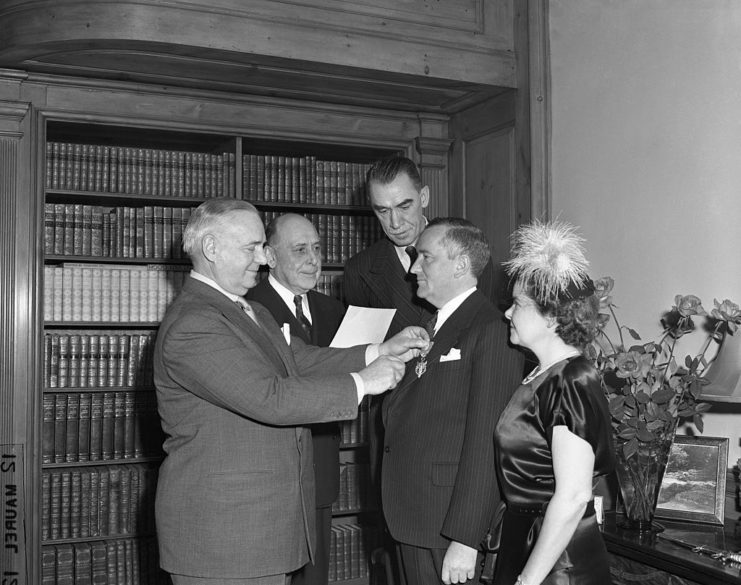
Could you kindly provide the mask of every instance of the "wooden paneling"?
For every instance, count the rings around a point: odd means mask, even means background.
[[[130,79],[184,86],[211,84],[218,89],[324,100],[334,102],[381,105],[443,111],[454,111],[516,85],[512,0],[448,0],[444,2],[376,0],[371,2],[330,0],[254,0],[175,1],[164,3],[156,0],[111,2],[100,0],[6,0],[0,9],[0,65],[40,71],[122,79]]]
[[[499,291],[500,298],[505,299],[506,278],[499,264],[509,256],[509,236],[521,220],[518,211],[518,198],[527,197],[527,193],[519,193],[517,187],[518,170],[515,125],[516,94],[511,92],[456,115],[451,121],[451,134],[454,138],[450,169],[451,176],[450,188],[451,214],[468,218],[484,231],[490,243],[495,271],[495,283]]]

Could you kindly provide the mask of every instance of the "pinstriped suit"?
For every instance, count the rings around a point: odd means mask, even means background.
[[[156,516],[161,566],[170,573],[216,578],[251,578],[292,572],[308,562],[314,544],[315,500],[310,431],[303,424],[353,418],[357,415],[357,392],[350,373],[365,366],[365,347],[343,350],[309,347],[296,337],[289,348],[269,312],[257,302],[253,306],[260,328],[235,303],[211,286],[189,277],[177,299],[171,304],[159,329],[153,360],[159,412],[167,438],[164,445],[166,456],[160,470],[156,501]]]
[[[390,533],[399,542],[429,549],[445,549],[451,540],[477,548],[485,535],[499,498],[495,472],[493,431],[499,416],[519,383],[522,370],[522,355],[507,345],[508,333],[500,312],[479,292],[475,290],[445,322],[434,337],[434,344],[427,358],[427,371],[418,378],[415,372],[415,360],[409,362],[405,376],[397,388],[389,394],[383,404],[385,439],[382,475],[383,510]],[[460,360],[439,361],[454,348],[460,350]]]

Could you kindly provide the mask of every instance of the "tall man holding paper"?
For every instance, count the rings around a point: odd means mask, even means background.
[[[342,320],[345,310],[344,305],[336,299],[313,290],[319,279],[322,267],[320,241],[316,230],[310,221],[297,214],[285,214],[275,218],[267,227],[265,253],[270,275],[247,293],[246,298],[250,301],[257,301],[267,308],[282,329],[310,344],[325,347],[329,345]],[[311,425],[314,456],[316,499],[316,552],[314,560],[295,573],[291,582],[295,585],[326,585],[328,578],[332,509],[339,492],[339,454],[340,430],[337,422]]]

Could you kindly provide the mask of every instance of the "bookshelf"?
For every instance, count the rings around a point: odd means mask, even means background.
[[[317,287],[322,292],[342,298],[342,267],[347,259],[380,237],[380,228],[364,202],[363,178],[369,162],[394,150],[338,143],[317,143],[156,129],[140,126],[48,120],[43,151],[43,379],[40,460],[40,497],[41,583],[169,583],[169,577],[158,568],[153,506],[162,441],[152,378],[151,356],[158,323],[188,274],[189,263],[180,250],[180,239],[193,207],[212,196],[246,198],[259,209],[266,223],[279,214],[290,211],[303,214],[313,222],[321,238],[325,273]],[[369,556],[380,541],[374,497],[369,493],[368,406],[363,402],[357,419],[342,423],[340,495],[334,507],[329,580],[360,584],[369,581]]]

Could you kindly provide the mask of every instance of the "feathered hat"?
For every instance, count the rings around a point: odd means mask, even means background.
[[[532,288],[532,293],[539,302],[582,298],[594,294],[594,285],[587,272],[589,264],[585,257],[583,247],[584,240],[577,232],[575,227],[565,222],[559,221],[543,222],[535,219],[532,223],[520,226],[511,236],[512,250],[511,259],[503,264],[510,276]]]

